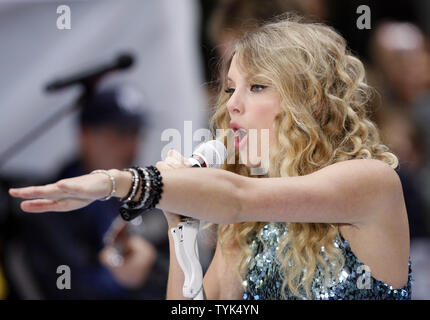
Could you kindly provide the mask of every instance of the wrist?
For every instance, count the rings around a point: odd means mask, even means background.
[[[163,184],[161,175],[157,168],[153,166],[148,166],[144,168],[140,167],[134,167],[122,170],[112,169],[110,175],[116,176],[118,180],[117,192],[116,192],[115,196],[120,198],[121,203],[126,200],[120,209],[120,215],[124,220],[129,221],[141,214],[157,207],[163,191]]]

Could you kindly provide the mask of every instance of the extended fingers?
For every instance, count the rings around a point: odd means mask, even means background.
[[[51,184],[40,186],[33,186],[21,188],[15,188],[9,189],[9,194],[12,196],[27,199],[46,199],[55,200],[67,198],[76,198],[93,201],[103,197],[108,193],[111,187],[111,181],[106,175],[88,174],[82,176],[71,178],[63,179]]]
[[[9,189],[9,194],[12,196],[21,198],[32,199],[38,198],[53,199],[57,199],[62,197],[60,196],[64,196],[64,192],[58,188],[57,184],[47,184],[49,185],[37,186],[33,186],[21,188],[13,188]]]
[[[31,212],[35,213],[46,212],[50,211],[61,212],[72,211],[83,207],[89,204],[89,200],[75,199],[63,199],[59,200],[43,199],[37,199],[33,200],[26,200],[21,203],[21,209],[26,212]]]

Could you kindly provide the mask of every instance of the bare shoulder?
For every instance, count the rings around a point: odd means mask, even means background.
[[[351,191],[347,194],[353,198],[348,202],[353,205],[354,194],[358,204],[363,207],[371,211],[361,213],[364,219],[360,220],[360,228],[363,225],[379,225],[382,221],[391,219],[406,214],[402,186],[400,178],[395,169],[385,162],[377,159],[354,159],[336,163],[322,170],[326,170],[325,174],[332,179],[331,183],[338,184],[344,191]],[[349,181],[347,186],[344,182],[342,175],[348,176]],[[330,174],[330,171],[336,170],[339,174]]]
[[[344,238],[349,241],[352,251],[360,261],[369,267],[374,278],[382,281],[398,289],[407,283],[408,275],[409,249],[409,231],[408,216],[404,200],[402,186],[400,178],[395,170],[383,162],[378,160],[371,160],[375,163],[371,164],[379,173],[383,173],[380,177],[382,186],[388,189],[389,196],[380,200],[380,205],[376,212],[371,212],[367,223],[358,225],[344,225],[339,228]],[[379,201],[377,193],[375,194],[375,201]]]
[[[325,175],[336,178],[336,175],[330,174],[335,171],[341,173],[348,173],[348,175],[352,177],[360,175],[374,178],[373,181],[378,181],[381,186],[386,187],[391,187],[395,191],[401,191],[401,184],[400,179],[396,171],[388,164],[382,160],[372,159],[354,159],[337,162],[317,171],[319,175]]]

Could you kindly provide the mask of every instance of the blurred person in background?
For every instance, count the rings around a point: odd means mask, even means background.
[[[268,0],[263,7],[261,1],[251,0],[220,0],[214,10],[208,22],[208,27],[207,32],[210,40],[217,54],[222,57],[230,50],[236,40],[240,38],[246,31],[254,29],[261,25],[266,21],[272,19],[273,17],[290,11],[301,12],[302,8],[300,1],[292,0]]]
[[[414,24],[409,22],[397,22],[388,20],[378,25],[375,29],[371,43],[371,53],[375,71],[375,85],[383,95],[383,103],[376,113],[377,122],[381,129],[381,134],[387,143],[399,156],[400,165],[399,176],[402,182],[409,220],[411,238],[410,251],[411,259],[414,266],[414,277],[415,281],[412,299],[430,299],[430,231],[430,131],[429,127],[430,119],[430,57],[424,33]]]
[[[387,83],[385,91],[392,100],[397,101],[405,106],[410,106],[422,95],[430,89],[430,76],[429,72],[430,66],[429,54],[426,47],[425,37],[422,31],[414,24],[407,22],[384,21],[377,26],[375,30],[372,45],[372,55],[375,62],[381,72],[381,76]]]
[[[428,125],[422,126],[422,120],[426,121],[424,117],[417,117],[415,104],[428,94],[430,87],[430,57],[427,51],[424,34],[413,23],[386,21],[381,23],[375,28],[371,43],[371,54],[374,68],[373,79],[374,85],[382,95],[382,104],[377,108],[375,116],[377,122],[381,129],[381,134],[387,143],[399,155],[400,167],[399,177],[401,177],[409,216],[411,237],[414,238],[427,237],[429,233],[430,204],[427,199],[430,180],[423,173],[428,166],[430,145],[426,132]]]
[[[140,225],[126,224],[118,225],[119,202],[112,199],[69,213],[60,214],[50,213],[44,216],[30,215],[20,215],[16,221],[18,234],[14,237],[14,241],[6,243],[5,262],[6,275],[11,288],[9,298],[32,299],[164,299],[168,268],[168,238],[157,235],[157,228],[165,228],[165,223],[160,214],[148,214]],[[55,180],[68,178],[88,173],[98,168],[106,169],[113,166],[123,168],[132,165],[136,156],[140,133],[144,124],[143,101],[140,93],[130,86],[112,86],[97,90],[83,105],[79,117],[79,129],[80,155],[65,165]],[[57,286],[57,280],[61,274],[57,273],[57,269],[61,264],[70,267],[71,288],[60,290]],[[108,242],[104,241],[108,232],[113,233]]]

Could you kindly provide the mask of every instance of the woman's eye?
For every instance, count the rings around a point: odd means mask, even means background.
[[[225,93],[229,94],[233,94],[235,89],[233,88],[227,88],[225,91]]]
[[[255,91],[256,92],[261,91],[268,86],[260,85],[252,85],[251,87],[251,91]]]

